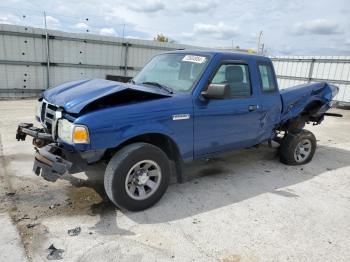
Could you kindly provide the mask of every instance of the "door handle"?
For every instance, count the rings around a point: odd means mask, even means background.
[[[249,112],[251,112],[256,110],[260,107],[257,105],[249,105],[248,108]]]

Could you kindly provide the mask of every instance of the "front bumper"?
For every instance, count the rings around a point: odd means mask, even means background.
[[[34,127],[32,123],[22,123],[18,125],[18,126],[16,134],[16,138],[19,142],[20,140],[24,141],[27,135],[28,135],[34,138],[35,139],[40,139],[49,142],[53,142],[53,139],[51,134],[45,133],[44,129],[40,128]]]
[[[33,168],[33,170],[37,175],[41,175],[45,180],[53,182],[67,173],[73,174],[79,172],[85,171],[88,165],[96,163],[102,159],[106,151],[105,149],[91,150],[80,150],[76,148],[67,146],[64,144],[56,143],[50,134],[45,132],[43,128],[34,127],[32,123],[23,123],[18,125],[16,136],[17,141],[24,141],[27,135],[33,137],[33,144],[36,150]]]
[[[81,156],[77,151],[71,151],[64,149],[56,144],[52,138],[51,134],[46,133],[44,129],[35,127],[30,123],[23,123],[18,125],[16,135],[16,139],[24,141],[27,135],[33,137],[33,143],[35,147],[36,152],[34,161],[33,170],[35,174],[40,175],[47,181],[54,182],[68,172],[73,173],[79,172],[84,170],[87,164],[87,163]]]
[[[64,158],[67,153],[61,148],[52,143],[47,145],[42,148],[36,149],[35,157],[34,161],[33,170],[35,174],[40,175],[46,180],[51,182],[55,182],[59,178],[72,169],[73,163]]]

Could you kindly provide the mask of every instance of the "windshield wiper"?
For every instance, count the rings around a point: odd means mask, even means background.
[[[168,93],[172,94],[174,93],[172,89],[171,88],[161,84],[157,82],[147,81],[146,82],[142,82],[142,84],[155,86],[167,91]]]
[[[128,82],[128,83],[135,84],[135,81],[132,79],[131,78]]]

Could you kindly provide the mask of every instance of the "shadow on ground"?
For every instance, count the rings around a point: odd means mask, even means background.
[[[85,173],[88,179],[81,179],[74,176],[63,177],[72,184],[64,194],[67,194],[68,206],[70,200],[75,208],[71,209],[61,206],[56,208],[59,212],[52,212],[46,208],[44,216],[63,216],[86,215],[99,216],[99,220],[90,230],[106,235],[134,235],[132,231],[123,229],[118,226],[118,213],[120,212],[138,224],[147,224],[167,222],[193,216],[229,205],[266,193],[278,194],[282,197],[295,198],[299,196],[290,190],[286,190],[286,187],[301,183],[330,170],[341,168],[350,165],[350,151],[327,146],[319,146],[315,156],[312,162],[303,166],[285,166],[278,161],[276,149],[263,146],[257,149],[253,148],[234,152],[214,159],[198,161],[186,167],[185,172],[186,182],[182,184],[171,184],[160,202],[150,209],[140,212],[120,211],[109,201],[104,191],[103,182],[104,167],[94,167]],[[53,201],[59,191],[59,187],[55,186],[50,189],[50,185],[45,184],[46,191],[40,188],[33,194],[23,192],[18,201],[23,206],[33,207],[41,198],[43,206]]]
[[[350,151],[326,146],[320,146],[312,162],[303,166],[285,166],[278,161],[276,149],[263,146],[257,149],[249,149],[236,152],[213,159],[198,161],[186,167],[185,172],[186,182],[182,184],[172,184],[160,202],[153,207],[142,212],[133,212],[123,211],[124,214],[137,223],[158,223],[176,220],[192,216],[239,202],[267,192],[279,195],[283,197],[300,197],[292,192],[282,189],[291,186],[303,182],[328,171],[350,165]],[[133,234],[118,228],[117,224],[116,209],[106,196],[103,187],[103,170],[85,173],[90,179],[82,183],[71,183],[76,186],[91,186],[100,194],[103,199],[101,203],[91,206],[95,213],[100,215],[100,220],[95,227],[101,233]],[[325,166],[326,161],[329,165]]]
[[[157,223],[171,221],[192,216],[239,202],[256,196],[265,193],[270,193],[277,194],[284,197],[300,197],[284,188],[303,182],[328,171],[350,165],[350,151],[320,145],[313,161],[306,165],[302,166],[286,166],[280,163],[277,158],[276,149],[263,148],[256,150],[252,149],[240,151],[206,163],[198,163],[188,168],[187,175],[194,178],[183,184],[178,184],[171,186],[163,198],[157,205],[150,209],[143,212],[135,213],[127,212],[124,214],[138,223]],[[325,166],[325,162],[330,164]]]

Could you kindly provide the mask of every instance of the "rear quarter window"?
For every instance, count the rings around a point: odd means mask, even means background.
[[[272,66],[269,64],[258,64],[258,68],[260,79],[261,87],[263,92],[273,92],[277,89],[277,85],[276,83],[274,74]]]

